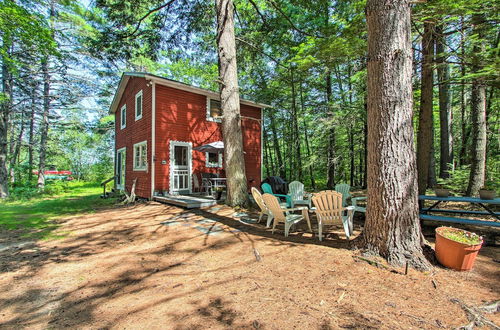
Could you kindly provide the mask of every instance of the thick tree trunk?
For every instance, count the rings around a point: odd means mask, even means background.
[[[429,22],[424,22],[424,33],[422,39],[422,52],[421,89],[419,120],[417,139],[417,159],[418,181],[418,190],[419,194],[424,194],[428,185],[429,170],[430,164],[432,137],[432,131],[433,123],[432,119],[433,103],[433,70],[432,66],[433,62],[434,47],[433,36],[433,24]]]
[[[468,164],[469,160],[467,156],[467,144],[470,133],[470,131],[467,124],[466,115],[467,108],[466,107],[465,78],[466,72],[466,67],[464,61],[462,61],[461,68],[461,96],[460,100],[461,106],[461,145],[459,157],[460,165],[462,166]],[[465,29],[463,17],[461,19],[461,37],[460,41],[461,51],[461,58],[465,60]]]
[[[301,157],[301,147],[299,129],[298,121],[297,100],[295,87],[294,72],[291,68],[291,81],[292,103],[293,128],[292,132],[293,132],[292,136],[294,144],[294,157],[292,157],[296,159],[296,172],[298,180],[301,182],[303,181],[302,160]]]
[[[37,183],[39,190],[43,191],[45,186],[45,178],[44,174],[46,167],[46,152],[48,135],[49,125],[49,118],[51,102],[50,90],[51,78],[49,70],[50,58],[47,53],[42,60],[43,88],[43,110],[41,128],[41,134],[39,150],[38,178]],[[55,15],[54,2],[55,1],[51,0],[50,3],[49,15],[51,28],[53,28],[53,19]]]
[[[432,126],[431,133],[431,142],[432,140],[431,147],[429,161],[429,166],[427,184],[428,187],[433,187],[437,184],[436,171],[436,165],[435,146],[434,142],[435,138],[435,133],[434,126]]]
[[[451,95],[449,82],[450,76],[450,70],[449,66],[446,62],[445,48],[444,44],[445,38],[443,35],[443,27],[440,23],[436,28],[436,50],[437,74],[439,85],[439,102],[440,124],[440,165],[439,176],[442,178],[448,178],[450,167],[453,167],[453,146],[452,123]]]
[[[28,171],[28,176],[30,183],[33,177],[33,171],[34,165],[33,167],[34,135],[35,116],[36,104],[36,94],[37,86],[34,82],[31,93],[31,100],[30,123],[29,127],[28,148],[28,162],[29,166]]]
[[[471,160],[471,167],[467,195],[471,196],[475,196],[484,184],[485,178],[486,154],[486,98],[486,89],[484,77],[480,76],[475,76],[472,81],[471,102],[472,129]],[[472,18],[473,28],[479,39],[473,47],[472,71],[477,74],[482,69],[483,65],[480,57],[484,49],[484,31],[482,25],[484,22],[484,17],[480,14],[474,14]]]
[[[217,45],[219,64],[219,75],[221,82],[220,86],[221,104],[223,114],[222,127],[222,131],[224,143],[224,154],[225,170],[227,178],[227,203],[231,206],[239,206],[246,207],[249,203],[243,148],[241,124],[239,91],[237,71],[235,35],[234,32],[234,6],[232,0],[216,0],[217,20]]]
[[[364,148],[364,160],[363,183],[362,188],[365,189],[367,188],[367,183],[368,163],[368,142],[367,144],[368,138],[368,130],[367,117],[367,113],[365,119],[364,124],[364,136],[363,140]],[[365,111],[367,112],[367,102],[365,102]]]
[[[355,164],[354,143],[354,129],[352,124],[351,122],[349,129],[349,145],[350,165],[350,187],[354,186],[355,170]]]
[[[17,138],[15,141],[10,160],[10,181],[12,184],[15,183],[16,177],[16,165],[19,160],[19,157],[22,144],[22,139],[24,132],[25,127],[24,112],[22,112],[21,115],[21,124]]]
[[[11,105],[11,100],[10,96],[12,95],[11,77],[7,61],[4,56],[2,60],[2,92],[7,98],[1,102],[0,117],[0,198],[7,198],[9,194],[8,187],[8,174],[7,167],[8,145],[8,139],[9,121]],[[4,48],[9,49],[6,45],[8,37],[4,36],[3,42],[4,44]]]
[[[308,132],[308,128],[305,116],[302,116],[303,122],[304,138],[306,147],[306,151],[307,157],[309,161],[309,165],[308,166],[310,179],[311,183],[311,187],[312,187],[314,191],[316,189],[316,185],[314,175],[314,171],[313,166],[311,162],[311,157],[312,157],[310,148]],[[300,86],[300,97],[301,107],[302,113],[305,113],[305,107],[303,93],[302,83],[298,86]]]
[[[271,129],[273,140],[273,145],[275,152],[277,162],[278,170],[278,175],[284,178],[286,175],[281,153],[277,131],[273,110],[269,110],[269,116]]]
[[[266,176],[269,177],[270,175],[270,162],[268,150],[268,144],[267,133],[265,129],[264,123],[262,123],[263,135],[262,133],[263,139],[263,144],[264,158],[263,162],[265,167],[266,172]]]
[[[50,102],[51,104],[50,91],[50,78],[48,58],[46,56],[42,61],[43,85],[43,110],[41,126],[41,134],[39,152],[38,180],[37,185],[40,190],[43,191],[45,186],[45,179],[44,174],[46,167],[46,151],[48,134],[49,124]]]
[[[335,185],[335,129],[332,122],[330,127],[328,131],[328,138],[327,161],[327,189],[332,189]],[[326,74],[326,94],[327,112],[327,116],[333,117],[333,112],[331,109],[332,81],[331,83],[331,73],[329,69],[327,69]]]
[[[367,212],[363,239],[366,247],[386,258],[391,264],[401,265],[407,262],[418,269],[427,269],[430,265],[423,255],[422,247],[423,243],[419,220],[417,183],[412,120],[412,64],[410,6],[409,1],[386,0],[368,0],[366,8],[368,31],[368,187]]]

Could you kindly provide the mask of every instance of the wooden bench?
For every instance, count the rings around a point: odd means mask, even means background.
[[[500,222],[493,221],[477,220],[461,218],[449,217],[425,214],[421,214],[419,215],[421,220],[426,220],[444,222],[459,223],[472,225],[485,226],[500,227]]]

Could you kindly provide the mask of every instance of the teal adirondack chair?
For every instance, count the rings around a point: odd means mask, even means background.
[[[347,199],[351,197],[350,192],[350,185],[346,184],[337,184],[335,187],[335,191],[336,191],[342,194],[342,201],[343,207],[346,207],[347,205]]]
[[[276,194],[272,191],[272,187],[267,183],[263,183],[261,187],[262,187],[263,192],[266,193],[271,194],[277,197],[279,198],[277,199],[284,198],[285,198],[287,206],[287,207],[291,208],[293,204],[292,199],[290,195]]]
[[[311,207],[311,199],[305,199],[304,186],[305,185],[298,181],[294,181],[289,184],[289,194],[291,197],[292,203],[292,207],[294,207],[297,205],[307,205],[310,209]]]

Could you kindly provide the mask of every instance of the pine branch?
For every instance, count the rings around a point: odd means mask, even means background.
[[[290,17],[287,16],[279,7],[273,0],[266,0],[289,22],[289,23],[294,30],[302,34],[312,37],[321,38],[325,38],[325,36],[313,34],[307,32],[303,30],[298,28],[293,22]]]
[[[141,17],[136,25],[136,26],[132,33],[122,36],[120,36],[120,38],[125,39],[131,37],[135,35],[139,29],[143,21],[152,14],[163,9],[167,7],[168,8],[171,4],[175,2],[175,0],[171,0],[157,7],[152,9],[142,17]]]

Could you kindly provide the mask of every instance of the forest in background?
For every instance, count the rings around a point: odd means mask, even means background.
[[[108,115],[108,108],[122,71],[145,71],[216,91],[218,87],[215,10],[213,1],[99,1],[2,1],[0,5],[2,80],[0,127],[0,181],[8,183],[10,188],[45,185],[32,171],[54,167],[61,170],[73,170],[79,179],[99,182],[113,174],[113,117]],[[264,175],[279,175],[290,181],[299,180],[314,189],[329,188],[339,181],[366,188],[367,145],[366,90],[367,37],[366,32],[365,1],[315,1],[248,0],[235,2],[235,23],[240,91],[243,97],[272,105],[264,114]],[[432,0],[412,5],[412,30],[415,141],[421,190],[443,182],[458,191],[475,193],[485,182],[496,190],[500,176],[498,79],[499,59],[498,3],[494,1]]]

